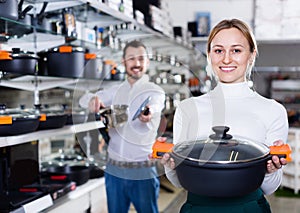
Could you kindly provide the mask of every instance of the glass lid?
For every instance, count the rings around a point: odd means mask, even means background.
[[[178,157],[189,160],[194,161],[200,162],[219,163],[231,163],[244,162],[261,158],[269,154],[269,147],[262,143],[253,142],[244,140],[233,139],[231,135],[226,133],[229,131],[229,127],[223,126],[217,126],[212,128],[215,133],[210,135],[208,139],[191,141],[182,142],[174,145],[172,152]]]
[[[11,109],[7,108],[5,104],[0,104],[0,116],[1,118],[8,117],[12,117],[14,119],[18,119],[31,118],[35,119],[39,117],[38,116],[34,114],[24,111],[20,109]]]

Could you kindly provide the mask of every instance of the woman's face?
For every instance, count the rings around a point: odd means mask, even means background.
[[[209,54],[211,64],[213,71],[217,76],[219,81],[223,83],[237,83],[242,82],[246,80],[246,72],[250,63],[251,63],[254,58],[256,53],[251,53],[249,44],[247,40],[244,36],[238,29],[234,28],[230,28],[228,29],[224,29],[217,33],[213,39],[211,43],[211,50]]]

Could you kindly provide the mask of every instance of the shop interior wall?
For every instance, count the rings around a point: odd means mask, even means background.
[[[266,96],[270,96],[270,84],[272,77],[284,73],[294,78],[300,79],[297,73],[299,73],[300,62],[299,58],[300,52],[300,27],[298,26],[300,22],[299,7],[299,1],[297,0],[210,0],[164,0],[169,2],[169,12],[173,21],[173,25],[187,29],[187,22],[196,21],[196,14],[199,12],[209,12],[211,20],[211,27],[224,18],[238,18],[243,20],[251,26],[257,39],[259,55],[256,60],[256,65],[253,77],[256,90]],[[205,53],[206,47],[205,38],[196,43],[196,48]],[[286,71],[292,68],[295,73]]]
[[[254,12],[253,8],[254,2],[253,0],[162,0],[168,2],[169,8],[169,12],[171,16],[174,26],[180,26],[183,28],[187,29],[187,23],[189,22],[196,21],[196,14],[199,12],[209,12],[211,20],[211,26],[213,26],[222,19],[227,18],[238,18],[242,19],[246,22],[251,26],[253,26],[253,20]]]

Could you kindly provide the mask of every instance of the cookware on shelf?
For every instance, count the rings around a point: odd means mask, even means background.
[[[88,52],[86,53],[85,54],[85,61],[84,74],[84,78],[91,79],[99,79],[101,78],[102,64],[102,58],[98,56],[94,53],[90,53]]]
[[[3,50],[0,51],[0,70],[4,72],[16,73],[21,74],[34,74],[36,70],[36,68],[38,61],[38,56],[32,52],[29,52],[23,51],[19,48],[12,48],[12,51],[10,52]]]
[[[67,120],[67,116],[64,112],[63,110],[55,108],[50,108],[46,106],[47,107],[42,107],[41,104],[36,104],[34,109],[32,109],[30,110],[34,112],[39,115],[40,115],[40,122],[38,128],[38,130],[42,130],[51,129],[61,128],[65,125]]]
[[[64,77],[76,78],[83,77],[84,69],[84,57],[85,53],[82,47],[76,46],[67,45],[63,45],[63,46],[56,47],[51,49],[46,52],[47,62],[47,72],[49,76]]]
[[[68,107],[68,106],[64,104],[63,107],[63,109],[64,111],[67,116],[67,120],[66,125],[80,124],[86,122],[87,122],[88,116],[88,112],[83,108],[76,108]]]
[[[0,104],[0,136],[9,136],[23,134],[33,132],[38,129],[39,123],[39,116],[35,114],[21,110],[17,109],[7,109],[5,104]]]
[[[175,161],[178,178],[182,186],[190,192],[201,195],[217,197],[232,197],[245,195],[258,189],[262,183],[266,173],[266,167],[267,161],[271,159],[274,154],[280,157],[285,157],[287,161],[291,161],[291,149],[287,143],[281,146],[266,146],[265,144],[246,140],[235,139],[228,133],[230,127],[222,126],[214,126],[213,130],[215,134],[210,135],[208,139],[182,142],[174,145],[159,145],[163,142],[157,141],[153,147],[153,156],[161,157],[166,152],[170,152],[171,156]]]
[[[46,168],[43,172],[42,176],[48,178],[53,181],[62,182],[66,182],[73,181],[75,182],[77,186],[81,185],[85,183],[89,180],[90,176],[90,172],[88,167],[84,165],[67,165],[67,164],[63,166],[50,166]]]
[[[42,7],[40,11],[36,16],[37,17],[32,16],[31,19],[31,24],[35,27],[38,32],[52,31],[52,25],[50,21],[46,19],[47,14],[45,12],[47,6],[49,2],[44,2]]]
[[[75,166],[85,168],[87,167],[89,171],[89,179],[104,177],[104,168],[98,165],[98,163],[92,159],[88,159],[78,154],[63,153],[53,158],[52,160],[43,162],[41,163],[42,169],[41,169],[44,176],[49,176],[49,168],[51,168],[64,167],[61,169],[56,169],[59,170],[63,170],[63,168],[68,167],[73,167]],[[62,178],[63,182],[66,179]]]
[[[7,19],[17,20],[18,18],[18,0],[0,0],[0,17],[9,18]]]

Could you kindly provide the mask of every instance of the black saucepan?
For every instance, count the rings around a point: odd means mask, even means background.
[[[32,52],[29,52],[23,51],[19,48],[12,48],[11,52],[4,51],[0,51],[0,70],[6,72],[22,74],[34,74],[36,70],[36,68],[38,61],[38,56]]]
[[[252,192],[260,187],[264,179],[266,172],[266,165],[268,160],[274,155],[281,157],[285,157],[288,161],[291,160],[291,149],[287,144],[280,146],[273,146],[269,147],[262,143],[255,142],[244,140],[233,139],[231,135],[227,134],[229,127],[223,126],[217,126],[212,129],[216,132],[207,139],[182,142],[174,145],[170,153],[171,157],[175,160],[176,167],[176,171],[179,181],[184,188],[193,193],[206,196],[217,197],[231,197],[242,196]]]
[[[83,77],[85,61],[84,56],[85,55],[84,51],[82,47],[73,46],[69,45],[63,45],[65,46],[61,46],[48,50],[46,54],[47,56],[47,71],[49,76],[66,77],[72,78],[76,78]]]
[[[218,126],[213,128],[216,134],[210,135],[209,139],[180,143],[175,145],[171,154],[177,165],[176,170],[179,180],[183,187],[194,193],[202,195],[218,197],[232,197],[245,195],[258,189],[262,183],[266,173],[266,163],[272,156],[270,153],[270,148],[264,144],[255,142],[233,139],[231,135],[227,134],[230,127]],[[291,151],[288,146],[288,150],[283,150],[283,156],[289,160]],[[278,155],[281,156],[281,150],[279,150]],[[287,148],[283,146],[282,149]]]

